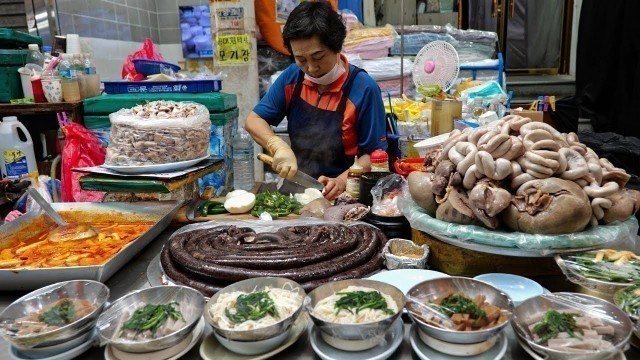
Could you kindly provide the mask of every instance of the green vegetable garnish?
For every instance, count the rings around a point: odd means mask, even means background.
[[[469,314],[470,317],[478,321],[486,317],[486,312],[480,309],[476,303],[472,300],[460,294],[452,294],[441,301],[440,305],[433,305],[441,312],[446,315],[450,317],[455,313],[464,314]]]
[[[578,314],[565,313],[561,313],[550,308],[545,314],[541,322],[534,327],[533,332],[540,337],[538,344],[544,344],[549,340],[555,338],[560,332],[566,332],[571,337],[581,340],[583,340],[575,334],[576,331],[583,335],[582,329],[576,324],[575,318]]]
[[[62,299],[60,303],[50,309],[39,315],[39,320],[49,325],[58,326],[63,326],[72,322],[75,318],[75,310],[74,301],[67,299]]]
[[[173,307],[178,304],[176,301],[165,305],[160,304],[158,305],[148,304],[143,307],[136,310],[133,314],[123,325],[121,330],[131,330],[139,332],[150,330],[153,335],[159,328],[163,326],[170,317],[176,320],[183,320],[182,313]]]
[[[225,314],[229,320],[235,323],[241,323],[250,320],[258,320],[263,318],[268,314],[276,318],[280,317],[274,302],[269,295],[267,291],[262,291],[238,296],[235,307],[236,311],[233,314],[229,309],[225,309]]]
[[[256,202],[251,213],[252,215],[257,217],[264,212],[268,212],[274,219],[280,216],[286,216],[292,213],[299,214],[302,206],[295,198],[275,192],[274,193],[268,192],[264,192],[256,195]]]
[[[342,296],[336,303],[334,307],[336,310],[336,316],[341,310],[346,310],[353,314],[353,313],[358,314],[361,310],[368,309],[380,310],[389,315],[393,315],[395,312],[391,310],[387,307],[387,302],[380,292],[376,291],[371,291],[367,292],[363,291],[355,291],[353,292],[337,292],[336,295]]]
[[[612,282],[629,283],[640,277],[640,261],[633,259],[625,262],[621,265],[616,264],[615,260],[611,260],[606,256],[600,261],[596,261],[597,252],[587,252],[574,256],[575,266],[576,270],[586,277],[592,279]]]
[[[634,285],[625,288],[617,292],[615,296],[617,302],[622,310],[629,315],[637,319],[640,315],[640,285]]]

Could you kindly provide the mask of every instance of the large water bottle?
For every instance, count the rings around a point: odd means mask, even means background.
[[[31,63],[36,64],[43,68],[44,65],[44,56],[39,50],[39,46],[36,44],[29,44],[28,47],[27,63]]]
[[[250,191],[254,185],[254,170],[253,147],[253,141],[251,137],[244,128],[240,128],[234,137],[232,142],[233,154],[233,186],[236,190],[240,189]]]

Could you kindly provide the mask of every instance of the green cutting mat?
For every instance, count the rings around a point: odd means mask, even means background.
[[[239,108],[235,108],[228,111],[216,113],[210,113],[210,118],[212,125],[223,126],[233,121],[238,118],[239,114]],[[109,115],[84,115],[84,123],[86,128],[89,129],[103,128],[110,127]]]
[[[237,108],[237,97],[233,94],[228,94],[221,92],[212,92],[210,93],[164,93],[142,94],[108,94],[86,99],[84,101],[84,113],[90,115],[107,115],[123,108],[131,108],[139,104],[144,104],[148,102],[160,100],[185,101],[191,101],[199,103],[203,105],[211,112],[223,112]]]

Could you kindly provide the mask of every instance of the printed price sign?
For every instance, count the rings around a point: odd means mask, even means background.
[[[217,61],[218,65],[237,65],[246,64],[251,61],[251,46],[249,34],[224,35],[216,35],[217,55]]]

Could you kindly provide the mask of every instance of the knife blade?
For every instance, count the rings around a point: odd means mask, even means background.
[[[197,209],[203,204],[207,202],[209,200],[201,199],[198,197],[193,199],[192,199],[187,206],[185,210],[185,213],[187,220],[191,221],[198,217],[202,216],[201,215],[200,213],[197,213]]]
[[[316,179],[305,173],[299,170],[298,170],[296,174],[293,178],[287,180],[302,187],[307,188],[313,188],[323,192],[325,186]],[[258,159],[268,165],[272,166],[273,158],[267,155],[263,154],[259,154]]]

